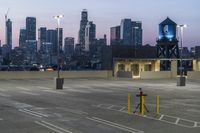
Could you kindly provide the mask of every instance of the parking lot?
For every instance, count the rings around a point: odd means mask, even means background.
[[[176,87],[176,79],[164,80],[140,80],[118,79],[65,79],[64,88],[63,90],[55,90],[53,79],[28,79],[24,80],[0,80],[0,132],[5,133],[170,133],[200,133],[200,81],[187,81],[187,87]],[[127,114],[127,99],[128,93],[131,93],[131,111],[133,112],[140,100],[135,96],[139,91],[140,86],[147,95],[145,98],[145,104],[150,111],[149,113],[145,112],[145,116],[140,116],[138,113]],[[156,96],[160,95],[160,115],[156,115],[155,111],[156,105]]]

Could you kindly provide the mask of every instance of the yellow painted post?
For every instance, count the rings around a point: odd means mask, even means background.
[[[160,113],[160,97],[158,96],[156,96],[156,114],[159,115]]]
[[[128,102],[127,107],[128,105],[127,109],[129,110],[127,110],[130,115],[131,113],[131,93],[128,93]]]
[[[141,103],[141,115],[144,116],[144,107],[145,101],[144,96],[142,96]]]

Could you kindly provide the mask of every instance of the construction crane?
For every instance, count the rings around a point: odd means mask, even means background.
[[[5,15],[5,44],[9,43],[7,41],[7,31],[8,33],[7,28],[7,24],[8,14],[10,9],[8,7],[8,9]]]

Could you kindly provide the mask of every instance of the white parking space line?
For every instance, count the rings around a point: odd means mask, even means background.
[[[26,109],[19,109],[20,112],[26,113],[31,115],[36,116],[41,118],[42,117],[48,117],[48,115],[46,114],[44,114],[30,110]]]
[[[41,86],[36,86],[36,88],[44,89],[51,90],[52,90],[52,88]]]
[[[84,89],[79,89],[71,88],[66,90],[67,91],[75,92],[82,93],[91,93],[91,91]]]
[[[176,122],[174,123],[177,124],[178,124],[180,120],[180,118],[177,118]]]
[[[165,115],[161,115],[159,119],[159,120],[163,120],[162,119],[164,116]]]
[[[109,121],[95,117],[90,117],[92,118],[86,117],[88,119],[92,121],[93,121],[107,125],[113,127],[118,128],[118,129],[132,133],[144,133],[144,131],[139,130],[125,126],[120,124]]]
[[[32,90],[24,87],[23,87],[17,87],[15,88],[22,90],[29,91]]]
[[[194,124],[194,127],[197,127],[198,126],[196,121]]]
[[[158,118],[156,118],[146,115],[143,117],[145,118],[159,121],[164,122],[175,125],[183,127],[190,128],[200,127],[199,125],[198,127],[198,122],[191,120],[183,119],[178,117],[172,116],[161,114],[162,115]],[[92,105],[95,107],[105,109],[117,111],[124,113],[128,114],[126,113],[128,112],[123,110],[127,107],[123,107],[120,109],[115,109],[115,107],[120,107],[120,106],[108,104],[100,104],[98,105]],[[172,118],[176,120],[173,122],[172,122],[168,120],[163,118]],[[181,124],[180,121],[185,121],[183,122],[192,123],[190,124]],[[140,116],[139,114],[135,114],[135,115]]]
[[[83,91],[85,91],[87,93],[95,92],[110,93],[114,91],[107,89],[100,89],[93,87],[95,86],[81,85],[75,85],[72,87],[65,86],[63,87],[71,91],[73,91],[75,92],[77,90],[84,93]]]
[[[52,124],[45,121],[35,121],[35,123],[39,125],[47,128],[58,133],[72,133],[72,132],[57,126]]]
[[[110,93],[114,92],[112,90],[100,89],[88,88],[88,90],[95,92]]]
[[[110,106],[106,108],[109,109],[110,109],[115,106],[113,105]]]
[[[15,101],[12,103],[14,107],[15,106],[17,108],[21,108],[19,109],[24,108],[31,108],[35,106],[28,104]]]
[[[42,90],[42,91],[51,93],[60,94],[66,94],[63,92],[56,91],[50,90]]]
[[[42,118],[42,116],[29,112],[22,109],[19,109],[19,111],[27,114],[41,118]]]
[[[40,94],[30,92],[22,91],[21,92],[21,93],[30,95],[35,96],[39,96]]]
[[[123,111],[126,107],[122,107],[119,111]]]

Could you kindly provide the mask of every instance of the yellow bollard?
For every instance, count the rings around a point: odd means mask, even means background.
[[[156,96],[156,114],[159,115],[160,113],[160,97],[158,96]]]
[[[128,93],[128,102],[127,107],[128,105],[127,109],[129,110],[127,110],[130,115],[131,113],[131,93]]]
[[[144,96],[142,96],[141,103],[141,116],[144,116],[144,108],[145,110],[144,106],[145,102]]]

